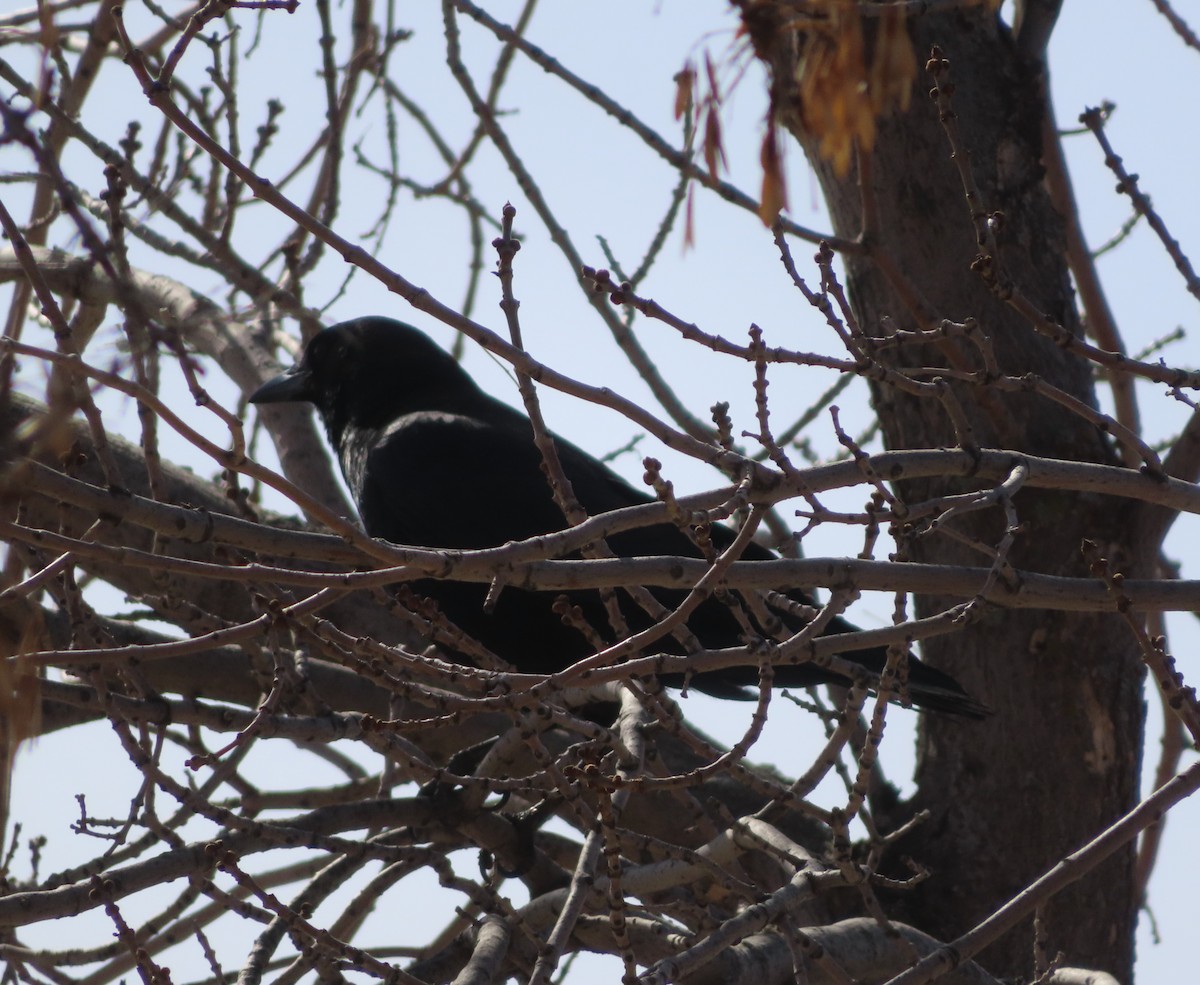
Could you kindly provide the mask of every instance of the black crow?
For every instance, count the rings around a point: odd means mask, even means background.
[[[491,547],[563,529],[567,524],[550,491],[528,417],[483,392],[451,356],[414,327],[381,317],[366,317],[335,325],[313,336],[297,366],[258,389],[249,400],[258,404],[305,400],[316,405],[369,535],[402,545],[458,549]],[[452,622],[523,673],[553,674],[595,651],[594,643],[553,610],[558,594],[505,587],[486,611],[487,585],[428,579],[414,582],[414,590],[433,599]],[[591,516],[652,501],[595,458],[566,441],[556,438],[557,456],[578,500]],[[915,704],[978,718],[984,711],[951,677],[912,658],[908,670],[909,693]],[[703,556],[690,537],[672,523],[613,534],[606,542],[617,556]],[[703,646],[713,650],[747,643],[744,630],[727,605],[712,597],[697,608],[686,624]],[[689,686],[721,696],[748,697],[744,687],[758,682],[757,666],[742,666],[693,675]],[[796,688],[818,683],[849,684],[845,676],[811,664],[779,664],[774,671],[774,684]],[[611,640],[612,629],[598,591],[566,593],[601,637]],[[846,654],[872,677],[881,673],[886,655],[883,648]],[[652,624],[643,610],[621,592],[621,609],[631,632]],[[719,551],[735,536],[728,527],[713,525],[710,536]],[[682,592],[654,588],[653,595],[669,608],[683,599]],[[653,644],[660,652],[683,653],[678,641],[666,636]],[[755,561],[775,556],[752,542],[742,556]],[[838,617],[827,632],[851,632],[855,628]],[[812,598],[802,591],[790,591],[791,598],[811,605]],[[796,618],[784,615],[784,622],[795,627]]]

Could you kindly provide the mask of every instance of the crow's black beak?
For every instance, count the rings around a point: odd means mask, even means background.
[[[259,404],[305,401],[312,401],[315,395],[312,386],[312,377],[310,371],[298,364],[286,372],[266,382],[249,397],[249,402]]]

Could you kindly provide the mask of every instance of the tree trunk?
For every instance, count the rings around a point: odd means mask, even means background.
[[[962,632],[927,643],[924,658],[948,671],[996,710],[988,722],[967,724],[932,716],[925,720],[919,746],[917,806],[933,813],[901,849],[932,869],[933,877],[902,901],[898,915],[944,940],[952,940],[1131,807],[1137,797],[1143,722],[1142,675],[1135,639],[1121,618],[1036,611],[988,611]],[[910,19],[908,27],[920,66],[910,109],[882,120],[866,173],[879,215],[863,254],[844,257],[852,307],[866,335],[883,336],[882,325],[922,329],[874,257],[889,256],[937,318],[977,319],[993,345],[1002,375],[1035,375],[1091,407],[1096,405],[1091,366],[1042,336],[970,268],[979,248],[963,187],[922,66],[936,44],[951,62],[955,123],[986,213],[1003,212],[999,258],[1010,280],[1042,312],[1074,334],[1080,330],[1065,258],[1063,227],[1041,180],[1041,70],[1018,57],[1007,31],[982,7]],[[1130,981],[1136,913],[1132,845],[1049,903],[1043,921],[1049,955],[1064,951],[1067,964],[1102,969]],[[1064,459],[1114,463],[1114,453],[1099,427],[1046,398],[975,383],[954,386],[980,445]],[[1085,573],[1080,543],[1089,537],[1119,566],[1134,556],[1121,512],[1110,500],[1024,491],[1014,498],[1022,526],[1009,560],[1019,569],[1064,575]],[[803,145],[823,187],[836,235],[853,240],[862,234],[863,210],[858,167],[840,177],[802,125],[795,80],[801,43],[779,11],[745,3],[743,13],[757,52],[772,69],[773,98],[781,121]],[[874,398],[888,448],[939,447],[959,443],[940,403],[876,384]],[[983,952],[983,964],[999,975],[1031,975],[1033,944],[1028,923]],[[914,562],[978,565],[987,561],[974,549],[935,533],[903,543]],[[889,349],[896,369],[928,366],[981,369],[970,350],[946,345]],[[954,522],[960,532],[994,546],[1004,531],[1001,511],[989,509]],[[899,491],[908,503],[973,487],[953,480],[906,483]],[[915,601],[922,616],[940,611],[959,600],[924,596]]]

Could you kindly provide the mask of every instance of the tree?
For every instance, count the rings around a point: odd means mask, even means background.
[[[180,976],[448,981],[548,980],[575,951],[614,955],[628,981],[1079,979],[1079,967],[1130,980],[1135,926],[1165,813],[1200,784],[1181,751],[1200,737],[1200,710],[1168,654],[1160,613],[1197,608],[1196,585],[1174,580],[1168,536],[1177,515],[1200,512],[1194,418],[1161,450],[1141,408],[1155,386],[1191,412],[1199,379],[1165,346],[1130,355],[1087,247],[1048,93],[1045,51],[1057,5],[1026,3],[1012,29],[985,3],[740,2],[721,14],[728,37],[701,44],[698,14],[612,22],[611,48],[553,30],[564,11],[499,10],[448,0],[437,10],[207,1],[178,17],[98,0],[6,16],[17,56],[2,61],[5,171],[3,280],[13,284],[4,347],[4,759],[31,735],[116,736],[104,783],[127,799],[121,808],[83,799],[75,830],[104,844],[46,876],[39,842],[11,841],[0,913],[11,980]],[[610,729],[578,714],[579,672],[545,683],[450,668],[424,645],[439,616],[402,586],[426,573],[562,587],[698,583],[698,574],[665,558],[598,572],[568,555],[624,519],[603,515],[553,541],[461,557],[374,542],[361,533],[313,422],[293,411],[249,412],[245,400],[323,322],[377,310],[434,328],[490,390],[516,397],[506,373],[531,381],[551,427],[596,420],[591,448],[652,483],[666,515],[758,522],[789,561],[770,570],[721,556],[704,576],[736,591],[826,588],[817,623],[837,612],[889,625],[840,641],[780,640],[817,658],[883,642],[894,656],[883,688],[900,697],[909,646],[993,707],[984,723],[922,717],[913,796],[904,796],[883,771],[902,712],[861,688],[789,701],[767,688],[753,711],[618,683],[655,658],[606,674],[622,712]],[[1157,234],[1192,294],[1200,295],[1186,256],[1111,146],[1101,108],[1083,120],[1138,217]],[[1168,712],[1155,792],[1139,799],[1145,669]],[[790,219],[798,178],[787,148],[801,147],[829,208],[829,226]],[[819,727],[816,742],[774,769],[752,766],[761,732]],[[67,946],[37,936],[46,919],[71,917]],[[596,363],[607,350],[628,362],[623,375]]]

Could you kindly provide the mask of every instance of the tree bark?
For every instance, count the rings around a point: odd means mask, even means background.
[[[990,610],[960,634],[929,642],[923,658],[951,673],[997,712],[986,722],[968,725],[930,715],[921,732],[915,804],[933,815],[901,848],[932,869],[933,877],[902,901],[896,915],[946,941],[956,937],[1131,807],[1137,798],[1143,723],[1142,672],[1134,637],[1119,616]],[[746,3],[742,10],[757,53],[770,67],[777,116],[804,148],[822,184],[836,235],[852,240],[863,234],[863,175],[878,212],[860,255],[844,256],[852,308],[867,336],[882,337],[882,326],[923,329],[875,257],[889,257],[938,318],[977,319],[994,346],[1001,373],[1012,378],[1032,373],[1089,406],[1096,406],[1091,366],[1041,335],[970,268],[980,250],[956,164],[929,92],[930,76],[919,70],[909,111],[882,119],[869,162],[843,176],[819,154],[802,121],[796,84],[800,42],[781,9]],[[1041,125],[1044,108],[1040,67],[1020,59],[1005,28],[983,7],[913,18],[907,23],[920,66],[937,44],[951,62],[955,122],[986,212],[1002,212],[999,259],[1010,281],[1044,313],[1074,334],[1081,332],[1065,259],[1063,227],[1042,183]],[[1133,888],[1133,845],[1049,903],[1043,924],[1050,955],[1063,950],[1067,964],[1098,968],[1130,981],[1137,905]],[[1116,568],[1136,557],[1122,512],[1101,498],[1023,491],[1014,500],[1023,526],[1010,559],[1019,569],[1076,576],[1086,568],[1079,548],[1086,537],[1099,543]],[[1067,459],[1115,463],[1113,449],[1095,424],[1046,398],[974,384],[954,387],[979,444]],[[959,443],[941,405],[876,383],[873,397],[889,449],[935,447]],[[1028,923],[994,944],[981,959],[999,975],[1030,975],[1034,948]],[[930,365],[979,370],[971,352],[948,345],[891,349],[897,370]],[[982,555],[945,536],[913,537],[900,539],[914,562],[978,563]],[[1004,519],[993,510],[972,514],[956,528],[988,545],[1000,541]],[[899,491],[908,502],[982,486],[947,480],[905,484]],[[953,605],[951,598],[920,597],[915,604],[923,616]]]

